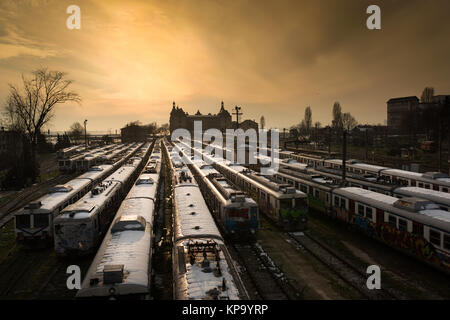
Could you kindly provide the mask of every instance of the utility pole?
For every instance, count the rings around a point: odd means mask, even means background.
[[[236,129],[240,128],[239,127],[239,116],[243,114],[240,112],[241,108],[242,107],[235,106],[235,112],[233,112],[233,115],[236,115]]]
[[[331,127],[328,127],[328,153],[330,157],[331,154]]]
[[[346,159],[347,145],[346,140],[347,136],[347,132],[344,128],[343,133],[343,145],[342,168],[342,176],[343,184],[346,185]]]
[[[438,171],[441,172],[442,172],[441,154],[442,152],[442,141],[441,128],[442,130],[441,122],[442,122],[440,118],[438,121],[438,169],[439,167]]]
[[[368,129],[366,126],[365,135],[365,161],[367,161],[368,153]]]
[[[87,144],[87,132],[86,128],[87,120],[86,118],[84,121],[85,136],[85,143],[86,149],[88,145]]]

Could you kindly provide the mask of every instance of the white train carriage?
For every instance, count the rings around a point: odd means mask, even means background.
[[[121,205],[109,230],[88,271],[81,288],[77,294],[76,298],[139,298],[148,299],[150,295],[151,283],[152,239],[153,219],[160,175],[160,170],[151,174],[141,174]]]
[[[441,192],[439,191],[416,187],[399,187],[394,189],[393,194],[396,198],[411,197],[415,197],[425,199],[432,201],[438,205],[441,210],[450,211],[450,194],[445,192]]]
[[[76,178],[63,185],[57,185],[50,189],[48,193],[37,200],[30,203],[16,212],[14,216],[15,232],[17,240],[39,240],[50,241],[53,237],[53,221],[60,211],[70,204],[76,201],[89,191],[92,185],[92,179],[86,178]]]
[[[55,244],[55,252],[60,255],[73,254],[83,254],[90,253],[95,247],[108,227],[115,211],[116,206],[136,178],[141,158],[138,157],[133,160],[133,165],[125,164],[109,176],[100,184],[78,201],[64,209],[59,216],[55,218],[54,224]]]
[[[81,255],[91,253],[104,233],[108,226],[115,206],[120,200],[120,190],[121,182],[116,180],[101,183],[95,187],[82,198],[75,203],[66,207],[54,220],[54,246],[56,254],[61,255]]]
[[[404,170],[394,169],[385,169],[380,172],[381,178],[394,183],[405,186],[414,186],[422,188],[444,192],[449,192],[450,188],[450,178],[445,174],[437,172],[418,173]]]
[[[173,263],[174,299],[181,300],[236,300],[241,298],[235,278],[237,273],[229,256],[221,235],[202,196],[200,189],[186,167],[185,170],[179,168],[177,182],[174,188],[174,244],[172,261]],[[188,174],[191,179],[186,179]]]
[[[363,230],[372,236],[386,243],[390,246],[412,255],[432,265],[440,268],[448,272],[450,271],[450,213],[440,209],[438,205],[428,200],[412,197],[406,197],[401,199],[359,188],[349,187],[333,189],[333,214],[338,218]]]

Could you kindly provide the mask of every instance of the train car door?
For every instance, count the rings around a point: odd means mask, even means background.
[[[412,233],[421,237],[424,237],[424,228],[423,224],[419,223],[415,221],[413,221],[413,231]]]
[[[376,225],[379,226],[383,224],[384,220],[384,211],[380,209],[377,208],[376,211]]]

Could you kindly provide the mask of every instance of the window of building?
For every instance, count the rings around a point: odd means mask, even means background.
[[[438,246],[442,245],[441,244],[441,232],[430,229],[429,235],[429,239],[432,244]]]

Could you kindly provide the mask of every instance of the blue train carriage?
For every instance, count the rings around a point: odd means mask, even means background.
[[[401,199],[367,190],[352,187],[333,189],[333,212],[336,217],[354,226],[375,238],[398,250],[402,251],[430,264],[448,272],[450,271],[450,213],[440,209],[438,205],[428,200],[414,197],[405,197]]]
[[[226,233],[230,234],[239,239],[247,239],[255,234],[258,227],[259,221],[258,206],[256,202],[239,190],[231,186],[225,178],[215,169],[204,161],[193,161],[191,164],[195,173],[203,194],[210,208],[214,214],[220,226]]]
[[[239,288],[243,288],[233,262],[224,244],[223,239],[205,202],[198,185],[186,166],[175,170],[174,203],[174,209],[173,213],[174,225],[173,248],[172,252],[173,288],[174,299],[179,300],[236,300],[241,299],[242,293]]]

